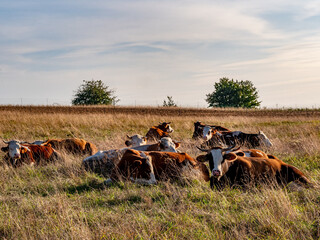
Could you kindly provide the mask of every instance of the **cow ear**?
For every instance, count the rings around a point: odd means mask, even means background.
[[[195,159],[200,162],[204,162],[208,161],[206,155],[200,155]]]
[[[232,162],[236,160],[237,159],[237,155],[234,153],[229,153],[224,155],[224,159],[225,159],[230,162]]]
[[[142,161],[140,160],[136,160],[132,163],[135,164],[133,165],[137,167],[142,165]]]
[[[178,142],[174,142],[175,146],[175,148],[179,148],[180,147],[180,143]]]
[[[27,152],[29,149],[26,147],[22,147],[20,151],[22,154]]]
[[[239,152],[237,152],[236,155],[238,156],[245,157],[245,153],[241,151]]]
[[[9,148],[10,147],[3,147],[2,146],[1,151],[6,152],[8,152]]]

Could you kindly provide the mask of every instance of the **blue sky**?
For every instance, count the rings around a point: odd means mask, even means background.
[[[181,106],[206,106],[205,95],[213,91],[213,83],[223,77],[252,81],[259,91],[262,106],[271,107],[320,107],[320,1],[274,0],[266,1],[254,0],[228,1],[188,0],[184,1],[174,0],[155,1],[151,0],[81,1],[57,1],[0,0],[0,104],[8,103],[17,104],[22,97],[24,103],[46,104],[45,99],[49,99],[49,103],[55,102],[69,104],[75,91],[84,79],[102,80],[113,89],[120,100],[119,105],[161,105],[168,94]]]

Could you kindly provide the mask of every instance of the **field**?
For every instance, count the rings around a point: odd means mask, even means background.
[[[175,131],[171,136],[176,140],[181,141],[181,150],[195,157],[201,153],[195,147],[201,142],[192,140],[193,122],[198,121],[213,124],[218,124],[233,130],[255,133],[259,130],[263,130],[273,143],[274,147],[264,150],[299,168],[311,179],[316,187],[296,189],[265,186],[249,190],[227,189],[219,192],[210,189],[209,183],[193,180],[185,184],[174,182],[162,182],[155,186],[141,186],[126,182],[106,188],[103,183],[104,178],[84,171],[81,167],[81,157],[64,154],[65,161],[45,166],[32,167],[26,166],[16,169],[9,167],[2,163],[0,169],[0,238],[5,239],[235,239],[320,239],[320,110],[235,110],[166,108],[75,107],[24,107],[0,106],[0,138],[7,140],[14,139],[30,141],[53,138],[79,137],[95,143],[100,150],[124,147],[125,134],[145,134],[149,128],[161,121],[171,121]],[[1,160],[4,153],[0,153]],[[1,142],[0,147],[5,145]]]

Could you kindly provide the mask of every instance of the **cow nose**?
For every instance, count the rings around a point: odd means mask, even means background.
[[[222,173],[218,170],[214,170],[213,169],[212,174],[214,177],[219,177],[221,174]]]

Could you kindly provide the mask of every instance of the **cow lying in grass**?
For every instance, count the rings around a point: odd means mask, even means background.
[[[34,144],[36,143],[43,146],[51,145],[54,149],[61,151],[65,151],[67,153],[82,155],[92,155],[96,153],[97,152],[97,148],[94,144],[83,139],[75,138],[68,138],[66,139],[49,139],[43,142],[39,141],[34,142]]]
[[[155,140],[159,140],[163,137],[170,137],[170,135],[168,135],[174,131],[171,127],[170,124],[172,122],[162,122],[164,123],[159,123],[159,125],[158,126],[154,126],[150,128],[146,135],[146,137],[148,141]]]
[[[30,165],[39,164],[44,164],[58,160],[60,157],[58,152],[52,148],[50,144],[44,146],[40,145],[30,144],[22,142],[15,140],[9,141],[3,141],[8,145],[6,147],[2,147],[1,150],[6,153],[4,158],[5,162],[6,162],[14,167],[20,166],[24,164]]]
[[[210,130],[216,130],[220,132],[221,133],[226,132],[230,132],[230,130],[221,126],[215,125],[209,125],[203,124],[199,121],[198,121],[194,123],[194,130],[192,138],[195,139],[202,138],[208,134]],[[210,139],[206,139],[204,140],[208,140]],[[206,127],[206,131],[205,129]]]
[[[196,158],[199,162],[209,161],[210,170],[212,175],[210,179],[210,186],[213,188],[223,189],[226,185],[243,187],[246,186],[250,186],[253,184],[274,182],[285,185],[292,182],[295,182],[301,185],[310,186],[310,182],[306,176],[299,170],[295,167],[285,163],[272,155],[268,155],[268,159],[264,156],[258,157],[247,157],[239,156],[234,152],[232,152],[233,146],[228,148],[215,147],[210,149],[204,149],[198,148],[202,151],[206,152],[206,155],[201,155]]]
[[[130,180],[136,183],[151,185],[149,184],[156,184],[158,180],[179,180],[183,177],[184,173],[192,171],[200,179],[207,181],[209,181],[209,172],[206,166],[185,153],[159,152],[146,152],[129,149],[123,154],[123,156],[120,161],[112,171],[110,179],[106,180],[106,184],[120,180]]]
[[[105,176],[110,176],[112,170],[114,166],[118,164],[124,153],[128,148],[124,148],[120,149],[115,149],[104,151],[100,151],[95,154],[84,159],[82,163],[83,167],[87,170]],[[180,145],[180,143],[174,141],[168,137],[164,137],[156,143],[153,144],[143,145],[130,148],[141,151],[157,151],[176,152]]]

